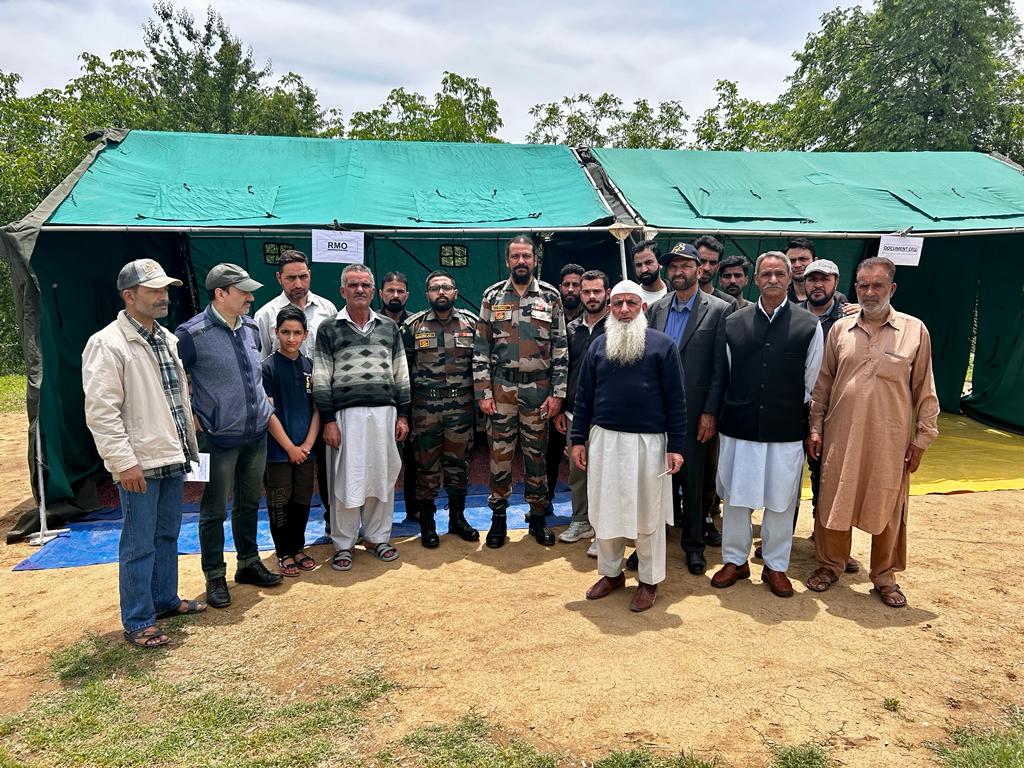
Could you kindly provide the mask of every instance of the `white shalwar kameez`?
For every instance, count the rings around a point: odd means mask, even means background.
[[[632,433],[608,430],[595,425],[590,430],[587,451],[587,490],[590,521],[595,530],[598,552],[598,571],[602,576],[615,577],[621,574],[624,551],[627,539],[635,539],[639,562],[638,579],[647,584],[657,584],[665,580],[666,542],[666,525],[673,522],[671,476],[665,473],[667,466],[666,455],[667,439],[666,434]]]
[[[753,538],[751,517],[754,509],[763,508],[761,532],[763,562],[770,570],[783,572],[788,569],[793,535],[793,512],[798,501],[804,461],[803,442],[758,442],[738,439],[720,433],[717,491],[723,501],[722,562],[741,566],[749,559]],[[823,337],[819,326],[809,345],[805,360],[804,382],[805,390],[804,403],[809,402],[822,360],[823,350]],[[732,354],[727,344],[727,355],[731,369]],[[773,321],[781,306],[770,316]],[[759,299],[757,311],[764,311]]]
[[[371,544],[387,542],[391,536],[394,508],[394,487],[401,469],[401,455],[395,442],[397,411],[394,406],[358,406],[340,410],[335,417],[341,433],[341,442],[338,450],[328,448],[328,463],[331,494],[331,537],[336,550],[351,550],[356,543],[361,525],[365,541]]]

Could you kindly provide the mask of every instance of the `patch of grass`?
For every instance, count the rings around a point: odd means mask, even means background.
[[[883,700],[883,707],[888,711],[894,714],[900,713],[902,706],[900,700],[895,698],[888,697]]]
[[[138,676],[142,671],[142,663],[152,659],[141,654],[157,655],[165,653],[165,649],[137,649],[124,642],[114,642],[95,635],[90,635],[85,639],[54,653],[51,657],[51,668],[62,683],[88,683],[111,679],[116,676]]]
[[[419,729],[408,735],[402,740],[405,745],[418,753],[425,768],[554,768],[557,760],[552,756],[541,753],[526,743],[516,740],[503,744],[495,743],[491,738],[491,730],[484,718],[472,713],[464,716],[456,726],[430,726]]]
[[[112,680],[87,680],[82,685],[38,701],[25,714],[0,722],[0,731],[11,759],[30,761],[34,765],[89,766],[222,766],[226,768],[273,768],[284,765],[302,768],[328,764],[335,765],[358,764],[351,743],[365,723],[360,710],[394,686],[374,672],[353,679],[351,686],[326,688],[315,700],[276,704],[266,690],[253,686],[226,693],[194,679],[181,684],[162,681],[153,676],[119,677]],[[67,654],[74,662],[68,669],[81,670],[81,650]],[[86,663],[88,674],[95,668]]]
[[[1024,765],[1024,708],[1015,707],[1008,712],[1002,727],[988,729],[968,728],[959,728],[951,732],[948,743],[928,745],[935,751],[941,765],[945,768],[1019,768]]]
[[[769,768],[830,768],[833,764],[823,746],[809,742],[804,744],[795,746],[787,745],[770,745],[772,756]]]
[[[26,400],[26,390],[27,380],[26,376],[17,374],[0,375],[0,413],[24,412]],[[0,759],[2,759],[2,753],[0,753]]]
[[[665,757],[656,756],[646,749],[633,749],[625,752],[616,751],[594,763],[594,768],[715,768],[717,761],[713,759],[709,761],[692,756],[684,755]]]

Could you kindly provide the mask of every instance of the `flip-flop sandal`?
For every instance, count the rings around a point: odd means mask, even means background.
[[[907,607],[908,603],[906,596],[902,592],[898,584],[891,587],[881,589],[876,587],[871,589],[871,593],[876,594],[885,605],[892,608],[903,608]]]
[[[352,552],[346,549],[335,551],[331,561],[331,566],[334,570],[341,571],[350,571],[352,568]]]
[[[399,558],[399,554],[396,548],[388,543],[384,542],[373,544],[366,542],[365,545],[366,549],[373,554],[380,560],[384,562],[391,562]]]
[[[130,644],[142,648],[155,648],[169,644],[169,638],[154,626],[150,626],[134,632],[124,631],[125,640]]]
[[[301,551],[294,556],[295,564],[303,571],[313,571],[316,567],[316,560],[304,552]]]
[[[156,619],[161,620],[180,616],[197,614],[205,611],[207,607],[207,603],[197,600],[181,601],[178,607],[162,611],[156,614]],[[186,610],[182,611],[180,607],[182,603],[186,604]]]
[[[839,579],[830,569],[824,567],[820,567],[804,582],[809,589],[816,592],[824,592],[831,588]]]
[[[299,568],[293,557],[289,556],[288,557],[278,558],[277,561],[279,571],[282,576],[287,577],[297,577],[299,574]],[[289,560],[293,561],[289,564],[285,562]]]

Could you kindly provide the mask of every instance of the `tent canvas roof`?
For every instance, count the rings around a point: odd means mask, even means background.
[[[887,233],[913,226],[915,232],[1008,229],[1024,227],[1024,174],[991,156],[968,152],[826,153],[777,152],[765,153],[614,149],[593,149],[593,154],[640,217],[651,227],[707,230]]]
[[[343,225],[359,227],[457,228],[578,227],[610,221],[611,215],[569,148],[563,146],[355,141],[299,138],[132,131],[119,143],[106,147],[46,223],[52,225],[245,227],[326,226],[336,220]]]

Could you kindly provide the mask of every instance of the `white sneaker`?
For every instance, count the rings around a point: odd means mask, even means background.
[[[593,539],[586,553],[588,557],[597,558],[598,556],[598,547],[595,539]]]
[[[580,521],[573,521],[557,538],[564,543],[574,543],[582,539],[594,536],[594,530],[588,522]]]

